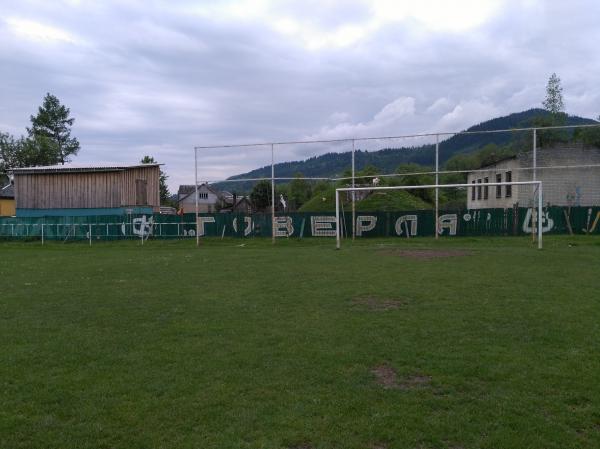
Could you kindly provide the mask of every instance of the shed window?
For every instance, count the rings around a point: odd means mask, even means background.
[[[496,188],[496,198],[501,198],[502,196],[502,187],[501,185],[497,185]],[[501,174],[496,174],[496,181],[497,183],[501,183],[502,181],[502,174],[500,173]]]
[[[512,185],[507,185],[506,188],[506,195],[505,193],[506,198],[508,198],[512,197]],[[506,174],[506,182],[512,182],[512,173],[511,171],[507,171]]]
[[[206,192],[199,192],[199,199],[208,199],[208,193]]]
[[[479,184],[477,188],[477,199],[480,200],[482,199],[482,185],[481,187],[482,180],[480,179],[478,179],[477,182]]]
[[[484,200],[487,200],[488,198],[489,192],[488,190],[489,188],[486,184],[484,187],[483,197],[484,195]],[[484,179],[484,184],[485,184],[489,183],[489,179],[490,178],[486,177]]]
[[[476,195],[475,180],[472,181],[473,186],[471,190],[471,199],[473,202],[476,198]]]

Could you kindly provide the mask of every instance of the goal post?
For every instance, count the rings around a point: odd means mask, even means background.
[[[340,218],[340,192],[373,191],[398,190],[433,189],[448,188],[473,188],[473,183],[459,183],[457,184],[437,184],[425,185],[403,186],[396,186],[350,187],[336,188],[335,192],[336,236],[336,249],[340,249],[341,245]],[[542,181],[538,180],[534,181],[495,182],[486,183],[485,186],[502,186],[525,185],[535,186],[537,191],[537,227],[538,249],[542,249],[542,232],[541,219],[543,216],[543,198]],[[437,236],[439,232],[439,224],[437,214],[435,220],[435,235]]]

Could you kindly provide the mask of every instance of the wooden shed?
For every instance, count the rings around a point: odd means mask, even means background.
[[[160,206],[159,180],[160,172],[160,164],[140,164],[132,165],[81,166],[63,165],[13,169],[17,217],[53,216],[110,215],[129,213],[150,213],[157,212]]]

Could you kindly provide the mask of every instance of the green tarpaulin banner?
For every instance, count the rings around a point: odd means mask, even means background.
[[[101,240],[143,238],[177,238],[196,237],[196,227],[202,237],[270,237],[273,229],[270,214],[251,214],[214,213],[198,215],[198,228],[191,213],[183,216],[165,215],[85,216],[72,217],[0,218],[0,238],[42,238],[50,240],[87,239]],[[443,236],[502,236],[531,234],[536,211],[529,208],[487,209],[452,211],[439,211],[439,233]],[[357,237],[399,237],[434,236],[435,220],[433,210],[416,210],[418,211],[357,213],[355,227]],[[600,234],[600,207],[548,207],[543,209],[541,223],[543,234],[565,234],[571,232],[578,234]],[[276,237],[336,237],[335,213],[278,213],[273,224]],[[352,235],[352,215],[347,212],[341,215],[341,235]]]

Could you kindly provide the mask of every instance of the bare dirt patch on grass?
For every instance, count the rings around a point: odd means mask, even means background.
[[[469,256],[473,255],[473,252],[465,250],[444,250],[422,249],[388,249],[379,251],[379,254],[390,256],[404,257],[414,259],[423,260],[427,260],[440,258],[459,257]]]
[[[382,311],[393,310],[398,309],[406,305],[409,302],[405,299],[397,298],[392,299],[390,298],[381,298],[374,296],[360,296],[352,299],[352,306],[359,309],[364,309],[372,311]]]
[[[429,386],[431,382],[431,377],[424,375],[411,375],[399,378],[398,374],[394,368],[388,364],[384,363],[373,368],[371,372],[375,377],[376,383],[386,389],[391,389],[410,390]]]

